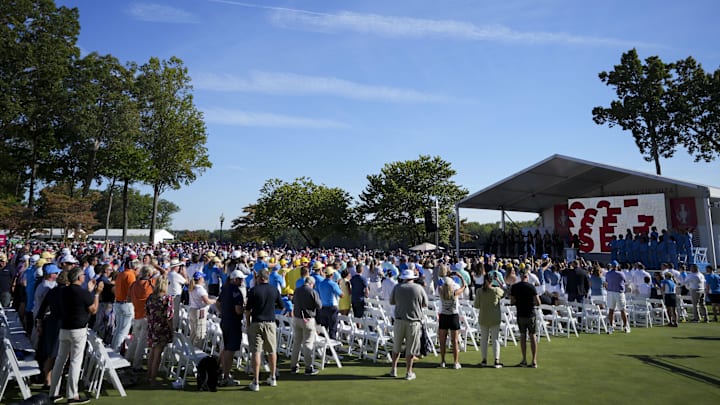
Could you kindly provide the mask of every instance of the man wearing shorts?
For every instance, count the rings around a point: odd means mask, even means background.
[[[265,267],[255,273],[255,286],[248,293],[247,306],[245,312],[250,349],[253,356],[253,365],[254,379],[249,386],[250,391],[258,391],[261,357],[263,351],[267,354],[271,374],[267,381],[269,386],[276,386],[276,367],[277,363],[276,344],[277,346],[275,315],[275,309],[283,309],[283,304],[279,291],[268,283],[269,279],[269,271]]]
[[[390,304],[395,306],[395,317],[392,362],[392,367],[389,377],[397,377],[397,364],[404,341],[406,349],[406,380],[413,380],[417,377],[413,371],[413,364],[416,356],[420,354],[420,341],[422,322],[424,315],[423,310],[428,304],[428,298],[424,289],[420,285],[413,283],[417,276],[412,269],[404,269],[399,278],[404,281],[395,286],[390,297]]]
[[[215,304],[221,311],[221,321],[220,325],[222,330],[224,347],[220,359],[223,374],[222,379],[219,383],[220,386],[235,386],[239,383],[232,378],[230,371],[234,353],[240,350],[242,339],[242,319],[244,299],[243,294],[240,288],[242,281],[246,276],[241,270],[234,270],[229,277],[229,282],[223,285],[219,299]]]
[[[517,312],[517,319],[520,335],[520,343],[522,356],[522,360],[520,366],[528,367],[526,356],[527,348],[526,335],[528,336],[531,345],[532,361],[529,367],[537,368],[537,347],[535,306],[540,306],[540,299],[534,286],[528,282],[529,278],[525,271],[521,277],[521,281],[513,285],[510,290],[511,304],[516,306]]]
[[[720,312],[720,275],[714,272],[713,267],[709,264],[706,268],[705,281],[706,279],[706,287],[709,298],[712,305],[712,309],[714,317],[713,321],[716,322],[718,321],[718,316]]]
[[[617,270],[618,265],[617,261],[613,261],[608,265],[609,270],[606,274],[607,303],[608,305],[608,334],[613,334],[614,314],[615,310],[619,308],[623,325],[623,329],[626,333],[630,333],[630,329],[626,311],[626,301],[625,294],[626,278],[623,272]]]

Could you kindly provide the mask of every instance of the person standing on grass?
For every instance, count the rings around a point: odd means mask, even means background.
[[[526,336],[530,340],[532,355],[532,361],[529,367],[536,368],[537,368],[537,347],[535,306],[540,306],[540,300],[534,286],[528,282],[529,279],[526,273],[521,276],[521,281],[515,284],[510,288],[511,304],[516,306],[517,310],[517,320],[519,331],[522,360],[519,365],[527,367],[526,354]]]
[[[51,401],[58,402],[63,397],[59,396],[60,382],[66,362],[69,360],[68,378],[66,383],[68,404],[83,404],[88,403],[90,399],[79,397],[78,384],[87,337],[87,327],[90,316],[96,313],[99,303],[99,296],[104,287],[102,282],[96,284],[94,280],[87,282],[88,290],[81,287],[84,281],[84,274],[82,268],[75,266],[69,273],[69,279],[70,285],[60,291],[63,306],[60,310],[61,324],[58,353],[53,369],[50,390]]]
[[[665,278],[660,283],[663,293],[663,298],[668,315],[669,319],[669,326],[674,327],[678,327],[677,318],[678,318],[676,308],[677,304],[676,285],[672,273],[668,272],[669,273],[665,273]]]
[[[440,367],[445,369],[445,356],[447,345],[446,343],[448,334],[450,332],[452,345],[454,364],[454,369],[460,369],[461,365],[459,362],[459,334],[460,326],[458,297],[462,295],[466,289],[465,279],[456,272],[448,273],[444,274],[442,279],[443,284],[439,289],[439,293],[441,301],[441,306],[439,316],[438,336],[440,346],[441,362]],[[459,285],[453,280],[453,276],[460,280],[461,284]],[[446,272],[446,269],[442,269],[441,272]]]
[[[611,269],[605,275],[606,281],[608,312],[608,334],[613,334],[614,314],[615,310],[619,308],[623,325],[623,329],[626,333],[630,333],[630,329],[626,311],[626,300],[625,293],[626,279],[625,275],[622,271],[618,271],[618,263],[614,261],[607,266]]]
[[[276,348],[277,344],[275,314],[275,309],[283,308],[281,297],[277,289],[268,284],[269,278],[269,272],[267,268],[263,268],[255,274],[255,286],[249,290],[245,313],[248,336],[253,367],[253,380],[248,388],[252,391],[259,391],[259,380],[261,361],[261,352],[266,352],[270,366],[270,376],[267,381],[269,386],[277,386],[276,373],[277,359]]]
[[[397,377],[397,364],[400,356],[400,352],[404,341],[406,349],[406,380],[413,380],[417,377],[413,371],[413,365],[415,358],[420,352],[420,341],[422,322],[424,315],[423,310],[428,304],[428,298],[424,289],[419,285],[413,282],[417,277],[413,269],[407,268],[401,273],[400,278],[403,282],[395,286],[390,298],[390,304],[395,306],[395,317],[392,362],[392,367],[389,377]]]
[[[174,315],[173,302],[173,297],[168,293],[169,283],[168,278],[164,276],[160,276],[156,280],[153,292],[147,299],[145,305],[145,311],[147,318],[147,345],[150,349],[148,360],[148,368],[147,379],[150,385],[155,385],[155,381],[159,367],[161,355],[167,344],[171,342],[173,338],[173,319]]]
[[[706,279],[706,288],[712,307],[714,318],[714,322],[718,322],[718,316],[720,313],[720,275],[714,273],[713,268],[710,264],[706,268],[705,281]]]
[[[233,270],[228,277],[229,282],[223,285],[216,305],[220,310],[221,323],[220,324],[223,336],[223,342],[224,346],[220,359],[220,365],[223,373],[219,385],[222,386],[236,386],[240,384],[233,379],[230,372],[233,358],[235,353],[240,350],[242,341],[242,319],[244,303],[244,296],[240,288],[243,281],[246,277],[242,271],[238,270]]]
[[[476,290],[475,296],[474,305],[479,311],[479,318],[481,337],[481,348],[482,358],[481,367],[487,366],[487,360],[488,338],[492,338],[494,353],[494,368],[502,368],[503,364],[500,361],[500,343],[498,339],[501,321],[501,310],[500,303],[505,293],[503,289],[492,285],[492,280],[488,277],[484,277],[482,286]]]
[[[291,373],[296,374],[299,369],[299,358],[301,350],[303,355],[305,366],[305,375],[314,375],[318,373],[314,368],[312,362],[312,353],[316,336],[316,322],[315,318],[318,312],[322,307],[320,296],[314,288],[315,280],[313,277],[307,276],[302,279],[303,285],[295,289],[293,299],[293,317],[292,321],[293,333],[293,342],[291,354]]]
[[[700,273],[697,264],[691,264],[690,267],[691,272],[686,276],[685,283],[690,293],[693,310],[693,318],[692,322],[709,322],[708,314],[705,299],[706,286],[705,285],[705,277]]]

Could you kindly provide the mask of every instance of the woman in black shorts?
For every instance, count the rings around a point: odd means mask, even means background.
[[[454,272],[450,273],[447,265],[442,265],[440,273],[442,284],[439,289],[439,293],[441,300],[441,307],[439,316],[438,339],[439,337],[441,361],[440,367],[445,368],[445,357],[447,336],[449,330],[451,332],[454,366],[455,369],[460,369],[459,356],[459,331],[460,327],[458,297],[462,294],[466,287],[464,279]],[[460,285],[456,282],[459,281]]]

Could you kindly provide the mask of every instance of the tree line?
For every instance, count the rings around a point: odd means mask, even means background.
[[[122,62],[113,56],[94,53],[82,56],[76,42],[80,31],[78,8],[57,7],[50,0],[18,0],[0,3],[0,128],[3,142],[0,152],[0,226],[15,232],[26,232],[39,226],[60,225],[66,229],[91,228],[104,221],[106,228],[113,221],[112,210],[116,190],[121,195],[122,227],[125,231],[130,223],[131,185],[137,183],[152,186],[152,211],[149,217],[150,240],[157,225],[160,195],[169,188],[177,189],[194,181],[198,175],[211,166],[205,145],[207,140],[206,127],[201,113],[194,104],[190,76],[181,59],[174,57],[164,60],[154,57],[142,64],[132,61]],[[92,207],[98,204],[98,198],[105,198],[106,215],[101,220],[92,214]],[[106,193],[93,193],[93,185],[107,184]],[[64,205],[52,206],[64,200]]]

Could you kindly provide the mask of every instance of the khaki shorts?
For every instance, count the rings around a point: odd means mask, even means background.
[[[624,293],[620,292],[607,292],[607,300],[608,308],[614,310],[618,310],[622,311],[626,309],[626,298]]]
[[[403,341],[405,341],[406,351],[405,351],[407,359],[411,354],[416,356],[420,354],[420,350],[421,322],[412,322],[404,320],[395,320],[394,327],[393,350],[394,353],[400,353],[403,345]]]
[[[251,353],[259,353],[264,352],[268,354],[276,353],[277,340],[276,335],[276,326],[275,322],[252,322],[248,329],[248,336]]]

